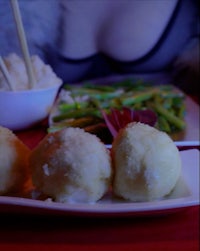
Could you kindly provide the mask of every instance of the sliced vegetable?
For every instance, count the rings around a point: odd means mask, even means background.
[[[101,124],[101,131],[103,122],[108,129],[108,116],[112,122],[115,121],[112,126],[116,127],[117,129],[129,121],[135,120],[140,121],[146,120],[145,123],[149,123],[149,118],[153,118],[152,122],[155,127],[172,135],[173,133],[183,131],[186,127],[184,119],[185,115],[184,94],[174,89],[174,87],[170,85],[163,85],[155,86],[141,80],[127,79],[122,81],[107,85],[95,85],[92,83],[87,83],[80,86],[75,86],[65,85],[59,96],[57,104],[57,112],[52,117],[52,123],[50,126],[49,130],[57,128],[56,130],[67,126],[74,126],[86,128],[93,128],[97,129],[99,124]],[[155,117],[157,122],[154,125]],[[64,93],[68,95],[60,95]],[[154,116],[150,115],[151,112]]]

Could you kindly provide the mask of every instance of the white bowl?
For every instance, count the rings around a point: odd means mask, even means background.
[[[18,91],[6,91],[0,90],[0,125],[8,128],[11,130],[20,130],[25,129],[31,127],[40,122],[48,116],[53,105],[58,92],[60,85],[55,86],[44,89],[37,89]]]

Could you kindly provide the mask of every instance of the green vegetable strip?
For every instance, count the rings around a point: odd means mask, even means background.
[[[66,126],[64,127],[76,127],[83,128],[89,125],[91,125],[102,122],[102,120],[98,118],[94,117],[83,117],[79,118],[71,120],[67,120],[62,123],[64,125]]]
[[[166,117],[160,116],[158,118],[158,128],[162,131],[169,133],[171,132],[171,130],[170,126],[168,122],[165,118]]]
[[[122,94],[119,92],[114,91],[110,92],[100,91],[94,89],[84,88],[80,88],[75,90],[73,88],[72,93],[72,95],[73,97],[87,95],[91,98],[94,98],[100,100],[107,99],[111,99],[119,96]]]
[[[53,120],[54,122],[58,122],[61,121],[65,119],[74,118],[79,118],[87,116],[92,116],[101,117],[101,115],[100,111],[96,109],[92,109],[86,108],[87,109],[80,110],[76,110],[72,111],[62,114],[59,115],[54,117]]]
[[[181,130],[185,128],[185,122],[171,113],[160,105],[154,104],[156,105],[153,105],[154,108],[156,112],[157,112],[161,115],[166,118],[166,120],[173,124],[176,128],[181,129]]]
[[[151,90],[152,91],[141,93],[142,94],[137,94],[130,97],[126,97],[122,98],[124,97],[121,98],[121,102],[123,106],[128,106],[138,103],[140,103],[147,100],[151,99],[155,93],[154,89],[153,91]]]
[[[75,102],[71,104],[65,103],[58,104],[60,105],[58,107],[61,112],[67,112],[74,109],[82,109],[88,106],[88,102]]]
[[[113,92],[117,89],[115,87],[106,85],[99,85],[89,84],[85,84],[83,88],[86,88],[84,87],[91,89],[97,90],[105,92]]]

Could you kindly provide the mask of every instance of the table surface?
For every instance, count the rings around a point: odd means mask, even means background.
[[[69,251],[80,250],[84,251],[93,250],[106,251],[119,250],[123,251],[140,250],[150,251],[161,250],[177,250],[185,251],[192,250],[199,250],[199,206],[192,206],[172,214],[161,215],[145,217],[120,217],[104,218],[68,216],[32,215],[28,215],[4,213],[1,217],[0,232],[0,250],[28,251],[35,250],[39,251],[64,250],[71,250]],[[34,148],[38,143],[46,134],[46,124],[45,122],[37,127],[29,130],[17,133],[18,137],[31,148]]]

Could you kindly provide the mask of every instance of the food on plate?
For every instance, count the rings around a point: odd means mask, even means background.
[[[18,91],[23,90],[28,90],[29,88],[29,83],[25,65],[24,60],[14,53],[10,53],[4,60],[5,64],[7,68],[9,75],[13,83],[14,90]],[[57,85],[61,85],[62,81],[61,79],[57,77],[50,66],[51,65],[47,65],[36,55],[32,56],[31,57],[31,61],[33,69],[34,76],[36,80],[35,84],[34,89],[42,89]],[[9,91],[9,88],[2,72],[0,70],[0,90]]]
[[[14,193],[18,192],[23,191],[25,185],[29,177],[28,160],[30,151],[18,137],[10,130],[4,127],[0,126],[0,195],[4,195],[10,193]]]
[[[129,108],[125,107],[123,107],[122,110],[113,109],[112,108],[111,113],[108,114],[103,111],[102,112],[105,122],[110,131],[110,132],[115,138],[119,131],[119,130],[123,128],[128,124],[132,122],[139,122],[147,124],[154,127],[157,121],[157,115],[153,111],[149,109],[141,110],[133,110]]]
[[[70,203],[81,202],[95,202],[101,198],[106,193],[109,188],[111,180],[112,172],[110,154],[103,143],[96,136],[86,132],[82,129],[78,128],[67,128],[53,133],[49,133],[32,152],[30,158],[30,166],[33,183],[37,189],[57,202],[66,202]]]
[[[146,201],[160,199],[169,194],[175,186],[180,176],[181,170],[181,162],[179,152],[173,141],[166,133],[162,132],[157,129],[146,124],[134,122],[127,125],[125,128],[121,129],[119,133],[114,140],[112,146],[112,154],[114,169],[113,188],[113,192],[117,195],[131,201]]]
[[[102,110],[109,115],[114,110],[121,110],[125,107],[136,111],[151,110],[157,115],[157,120],[155,127],[160,130],[168,133],[172,138],[175,137],[177,141],[177,133],[185,131],[185,115],[184,94],[170,85],[153,85],[147,82],[128,78],[122,81],[118,81],[107,84],[102,83],[97,84],[83,83],[79,86],[77,85],[64,85],[59,95],[55,108],[51,111],[49,131],[55,131],[67,127],[80,127],[99,136],[98,131],[105,131],[99,135],[103,142],[111,144],[112,138],[107,141],[108,129],[102,114]],[[101,137],[104,133],[107,137]]]

